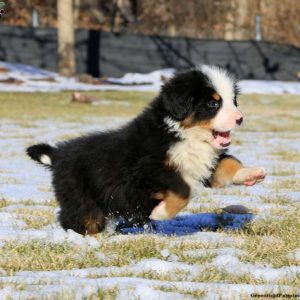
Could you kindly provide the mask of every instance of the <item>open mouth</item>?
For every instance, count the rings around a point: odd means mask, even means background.
[[[224,148],[229,146],[231,142],[231,138],[230,131],[226,131],[224,132],[213,130],[212,133],[215,144],[220,147]]]

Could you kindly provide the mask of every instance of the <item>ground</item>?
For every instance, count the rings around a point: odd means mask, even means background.
[[[240,107],[245,115],[245,123],[234,135],[231,153],[237,156],[248,166],[263,166],[269,174],[263,183],[252,187],[242,187],[234,186],[223,189],[208,189],[200,186],[190,203],[183,213],[212,212],[231,204],[244,204],[257,214],[255,220],[243,230],[236,232],[221,231],[215,232],[200,232],[193,235],[181,237],[168,237],[146,234],[127,236],[115,234],[111,225],[106,232],[93,237],[83,237],[71,231],[64,232],[56,222],[58,208],[51,188],[49,172],[26,157],[24,149],[31,144],[42,141],[51,143],[92,131],[119,126],[143,109],[154,94],[142,92],[95,92],[89,94],[100,100],[93,105],[70,103],[71,93],[0,93],[0,144],[1,148],[0,161],[0,298],[33,299],[80,299],[84,297],[91,299],[197,299],[201,298],[216,299],[248,299],[252,293],[263,294],[269,293],[300,294],[300,156],[299,152],[300,136],[299,96],[284,95],[245,95],[240,98]]]

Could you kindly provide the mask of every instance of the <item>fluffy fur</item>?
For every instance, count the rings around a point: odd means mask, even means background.
[[[242,116],[236,105],[237,88],[235,81],[224,69],[206,66],[177,74],[162,87],[160,93],[142,113],[123,127],[116,130],[95,133],[60,143],[54,147],[44,144],[28,147],[27,152],[31,158],[44,165],[52,171],[52,181],[57,199],[61,207],[59,219],[63,228],[71,229],[82,234],[93,234],[102,230],[109,216],[122,216],[134,223],[140,224],[146,222],[150,216],[154,219],[163,219],[172,217],[187,204],[193,188],[200,181],[205,182],[211,177],[219,158],[230,144],[230,130],[242,122]]]

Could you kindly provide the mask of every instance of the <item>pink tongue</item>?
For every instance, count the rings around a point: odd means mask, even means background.
[[[225,145],[229,143],[230,141],[230,133],[228,132],[215,132],[214,137],[217,143],[221,145]]]

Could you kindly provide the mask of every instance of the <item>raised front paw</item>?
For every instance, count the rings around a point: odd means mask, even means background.
[[[248,167],[250,168],[242,168],[239,170],[237,172],[234,176],[233,179],[233,183],[236,184],[240,185],[242,184],[247,186],[251,186],[264,180],[264,179],[266,175],[266,171],[262,168],[252,167]]]

